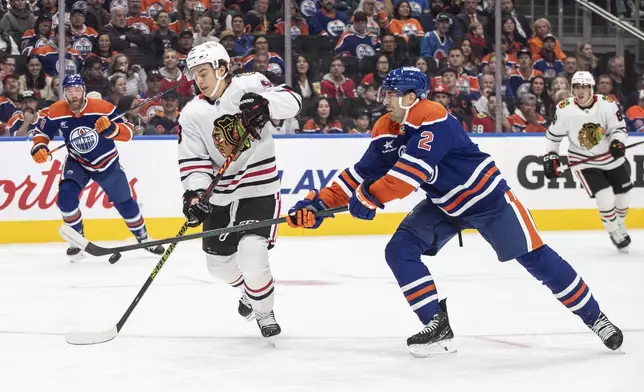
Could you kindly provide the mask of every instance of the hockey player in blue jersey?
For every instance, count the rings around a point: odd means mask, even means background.
[[[476,229],[495,250],[500,261],[515,259],[550,290],[561,303],[578,316],[612,350],[619,349],[623,340],[622,333],[601,311],[588,286],[572,267],[553,250],[543,243],[529,212],[516,197],[500,173],[493,159],[473,143],[458,121],[439,104],[425,99],[429,86],[426,75],[416,68],[404,67],[390,72],[383,81],[380,95],[390,112],[379,119],[374,126],[370,145],[361,159],[352,167],[345,169],[332,185],[319,191],[312,191],[289,211],[288,223],[295,227],[317,228],[324,218],[315,218],[313,211],[347,205],[352,216],[371,221],[386,202],[406,197],[419,187],[428,194],[409,214],[400,225],[385,248],[385,258],[410,306],[424,325],[421,331],[406,340],[412,355],[421,357],[453,351],[450,344],[453,335],[448,318],[445,300],[439,301],[436,285],[426,265],[421,262],[421,255],[435,256],[445,244],[463,229]]]
[[[149,240],[145,224],[137,203],[132,196],[127,178],[119,163],[119,155],[114,141],[130,141],[133,135],[133,125],[123,119],[111,120],[118,115],[114,105],[99,99],[86,98],[85,82],[80,75],[75,74],[64,77],[63,86],[66,101],[58,101],[50,106],[47,117],[41,121],[41,125],[34,137],[34,145],[31,150],[32,158],[38,163],[47,162],[50,157],[48,143],[61,131],[66,143],[82,135],[84,136],[68,145],[68,155],[62,170],[57,203],[63,217],[64,223],[83,234],[83,225],[79,203],[80,193],[90,180],[97,182],[105,192],[119,213],[124,219],[127,226],[140,243]],[[78,248],[70,246],[66,252],[73,263],[85,256]],[[161,254],[165,251],[160,245],[146,249],[155,254]]]

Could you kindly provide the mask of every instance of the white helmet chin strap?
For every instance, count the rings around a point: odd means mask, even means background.
[[[221,81],[225,79],[228,73],[229,72],[223,72],[225,73],[221,76],[218,75],[218,69],[216,69],[215,72],[215,74],[217,81],[213,90],[209,98],[213,100],[215,99],[215,94],[216,96]]]
[[[403,118],[403,122],[407,121],[406,120],[409,109],[419,102],[419,100],[417,97],[413,103],[408,106],[404,106],[402,102],[403,96],[399,96],[401,97],[398,97],[398,103],[400,107],[401,108],[405,110],[405,113]]]

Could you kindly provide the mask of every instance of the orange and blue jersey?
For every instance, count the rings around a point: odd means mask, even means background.
[[[9,120],[7,124],[9,131],[10,136],[14,136],[15,134],[20,128],[24,123],[24,116],[22,111],[17,111]],[[38,131],[38,126],[41,119],[40,116],[40,111],[34,121],[34,122],[29,125],[26,135],[27,136],[34,134]]]
[[[57,76],[59,72],[58,50],[50,45],[39,48],[35,48],[32,50],[32,54],[38,56],[43,66],[45,73],[50,76]],[[73,74],[78,73],[81,69],[82,62],[80,53],[76,50],[71,48],[66,51],[65,57],[66,59],[66,64],[67,74]]]
[[[543,75],[541,71],[535,69],[531,69],[531,74],[525,79],[523,75],[518,68],[514,69],[508,74],[508,78],[506,84],[506,91],[509,97],[518,97],[517,92],[520,87],[525,84],[530,84],[531,80],[535,77]]]
[[[361,36],[355,33],[345,32],[338,40],[334,50],[335,54],[345,54],[347,53],[360,59],[367,57],[374,56],[380,49],[380,39],[376,36],[368,34],[363,36]]]
[[[3,95],[0,95],[0,122],[4,123],[8,123],[10,119],[14,114],[17,110],[16,105],[11,99]]]
[[[149,34],[157,30],[158,26],[153,18],[148,15],[144,13],[141,13],[137,16],[128,16],[126,19],[127,26],[133,27],[145,34]]]
[[[173,10],[173,1],[169,0],[142,0],[142,10],[149,15],[157,15],[159,11],[163,10],[169,14],[172,14]]]
[[[84,57],[91,53],[93,49],[95,43],[98,37],[98,32],[92,28],[85,25],[82,30],[78,32],[74,31],[71,37],[72,47],[75,50],[83,57]]]
[[[630,132],[644,132],[644,108],[639,105],[634,105],[627,110],[626,115],[627,119],[627,123]]]
[[[509,188],[492,158],[478,148],[464,131],[460,121],[448,113],[442,105],[428,100],[421,100],[409,110],[405,121],[402,125],[393,121],[390,114],[386,114],[375,123],[369,148],[358,163],[342,172],[330,187],[321,190],[320,195],[327,207],[346,205],[353,191],[365,180],[376,180],[370,187],[371,194],[383,204],[396,199],[402,199],[418,188],[424,190],[430,200],[446,214],[453,217],[463,217],[483,211],[491,204],[495,204],[504,199]]]
[[[67,147],[71,158],[76,161],[85,169],[92,172],[101,172],[118,163],[119,155],[114,140],[125,141],[132,140],[134,126],[122,118],[113,120],[117,127],[117,135],[112,139],[108,139],[103,135],[98,133],[94,128],[96,122],[102,115],[112,119],[119,114],[114,105],[105,101],[98,99],[87,98],[87,102],[78,115],[74,114],[65,101],[59,101],[51,105],[47,115],[39,124],[39,131],[34,137],[34,145],[43,144],[48,144],[50,140],[61,132],[66,142],[78,138]]]

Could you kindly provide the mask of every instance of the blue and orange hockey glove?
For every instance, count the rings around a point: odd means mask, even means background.
[[[47,145],[40,143],[42,144],[36,144],[31,150],[31,154],[34,161],[39,164],[47,162],[49,160],[50,152],[50,151]]]
[[[113,122],[106,116],[102,116],[95,122],[95,127],[96,131],[104,136],[109,139],[112,139],[118,135],[118,129],[117,125]]]
[[[376,214],[376,209],[379,208],[384,209],[384,205],[369,193],[369,188],[373,183],[375,181],[365,181],[359,186],[350,199],[349,204],[349,211],[351,215],[359,219],[369,220],[373,220]]]
[[[305,199],[298,201],[288,212],[286,219],[289,226],[295,228],[309,228],[314,229],[320,226],[325,217],[316,217],[314,212],[327,209],[327,207],[319,197],[319,190],[311,190],[305,198]]]
[[[625,156],[625,145],[621,142],[617,140],[615,140],[610,143],[609,151],[613,158],[616,159],[620,158]]]
[[[555,178],[561,176],[561,173],[557,172],[561,164],[560,159],[558,154],[554,152],[551,152],[543,157],[543,161],[544,173],[545,177],[549,179]]]

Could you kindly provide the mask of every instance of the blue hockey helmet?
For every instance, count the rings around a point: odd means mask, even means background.
[[[417,68],[415,67],[403,67],[390,71],[384,78],[381,85],[381,91],[395,91],[400,96],[412,91],[415,92],[418,99],[422,99],[426,98],[429,91],[429,81],[427,75]]]
[[[81,75],[77,74],[72,74],[65,76],[65,77],[62,84],[63,88],[65,88],[75,86],[85,87],[85,83],[84,80]]]

